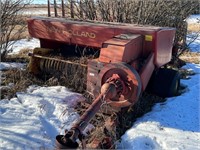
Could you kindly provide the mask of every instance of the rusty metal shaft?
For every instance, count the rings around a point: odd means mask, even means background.
[[[57,147],[60,149],[65,148],[63,149],[72,148],[77,148],[78,146],[76,140],[79,139],[82,134],[82,133],[88,124],[89,122],[99,110],[104,101],[105,98],[112,98],[116,96],[117,92],[116,93],[118,86],[117,88],[113,82],[109,83],[106,83],[102,86],[103,90],[101,90],[101,94],[97,97],[91,105],[81,117],[79,121],[63,136],[59,135],[56,137],[57,143]]]
[[[99,95],[90,106],[84,113],[81,117],[79,121],[71,128],[76,130],[75,131],[72,137],[71,138],[70,136],[71,140],[76,141],[77,138],[78,140],[78,135],[81,134],[82,130],[83,132],[84,130],[90,121],[99,110],[102,104],[103,100],[104,93],[103,93]]]

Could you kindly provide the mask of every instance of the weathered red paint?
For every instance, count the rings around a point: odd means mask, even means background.
[[[138,71],[141,79],[142,85],[142,90],[145,90],[148,82],[155,67],[160,67],[170,61],[172,53],[173,42],[175,34],[175,28],[168,28],[149,26],[131,25],[129,24],[111,23],[87,22],[70,20],[62,18],[34,17],[29,19],[28,20],[28,27],[30,35],[36,38],[40,38],[40,43],[42,48],[49,48],[58,49],[64,44],[74,44],[93,47],[101,48],[100,55],[98,59],[89,61],[88,65],[87,84],[87,90],[97,96],[102,85],[99,83],[97,78],[102,79],[103,77],[101,71],[106,69],[112,69],[106,66],[112,63],[119,63],[123,62],[131,65],[134,69]]]
[[[172,53],[173,42],[175,34],[175,28],[170,28],[156,27],[114,23],[104,23],[76,21],[59,18],[36,17],[28,20],[28,27],[30,35],[40,39],[41,48],[57,49],[62,48],[63,44],[69,44],[86,46],[95,47],[100,49],[100,54],[99,58],[90,60],[88,61],[87,84],[87,91],[93,94],[96,98],[87,110],[81,117],[79,121],[64,135],[58,135],[56,138],[58,148],[73,148],[78,147],[76,140],[82,135],[82,131],[84,130],[88,123],[101,107],[104,102],[119,110],[121,108],[130,106],[136,103],[142,91],[144,91],[155,68],[162,66],[170,61]],[[58,70],[62,70],[62,68],[57,61],[53,66]],[[48,69],[50,64],[47,64]],[[69,49],[63,49],[67,51]]]
[[[146,63],[145,63],[140,71],[140,76],[142,83],[142,91],[144,91],[147,86],[148,83],[152,74],[154,69],[155,69],[154,60],[154,55],[152,52],[152,55],[151,53],[147,59]]]
[[[165,64],[170,61],[173,43],[175,32],[175,28],[168,28],[148,26],[143,26],[126,24],[110,23],[104,24],[106,23],[88,22],[68,20],[63,18],[34,17],[29,19],[28,20],[28,27],[30,35],[36,38],[49,40],[52,41],[56,41],[64,43],[72,44],[76,44],[88,46],[101,48],[103,43],[108,40],[120,34],[140,34],[143,40],[142,43],[142,57],[147,57],[153,51],[155,55],[155,66],[159,67]]]
[[[124,62],[129,63],[133,61],[137,58],[139,58],[142,53],[142,39],[141,35],[135,35],[133,34],[129,35],[125,34],[121,34],[121,35],[115,37],[104,42],[102,47],[100,53],[99,61],[102,62],[108,63],[119,62]]]

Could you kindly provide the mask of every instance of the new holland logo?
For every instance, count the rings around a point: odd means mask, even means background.
[[[81,37],[91,38],[95,38],[96,36],[96,34],[95,33],[82,31],[75,30],[69,29],[71,30],[65,30],[57,28],[52,26],[53,27],[48,27],[46,28],[48,32],[52,32],[61,34],[70,35]]]

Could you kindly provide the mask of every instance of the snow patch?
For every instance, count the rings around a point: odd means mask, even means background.
[[[0,62],[0,70],[3,71],[11,69],[21,69],[25,68],[25,65],[27,64],[23,63],[17,63],[9,62],[11,63],[7,62]]]
[[[186,19],[186,22],[189,24],[200,23],[200,14],[195,14],[197,15],[192,15]]]
[[[200,52],[200,33],[191,33],[193,34],[188,34],[187,37],[187,44],[189,45],[189,49],[193,52]]]
[[[181,83],[187,86],[188,90],[187,92],[181,95],[176,97],[168,98],[167,101],[163,103],[159,103],[154,106],[152,111],[146,114],[135,122],[133,127],[126,132],[122,137],[122,141],[119,143],[118,148],[121,149],[138,149],[142,150],[151,149],[160,149],[164,150],[173,149],[199,149],[200,147],[199,142],[200,144],[200,113],[199,109],[200,103],[200,97],[199,93],[200,87],[200,64],[188,64],[183,67],[192,70],[197,74],[191,76],[191,79],[187,80],[181,80]]]
[[[22,39],[14,41],[10,41],[9,45],[12,45],[7,49],[11,49],[12,51],[12,52],[8,54],[18,54],[20,50],[25,49],[34,49],[36,47],[40,47],[40,43],[38,39],[33,38],[29,40],[27,39]]]
[[[75,121],[80,117],[74,110],[74,105],[79,101],[84,99],[81,94],[74,93],[62,86],[43,87],[35,86],[30,86],[25,93],[21,92],[16,94],[17,97],[10,100],[4,100],[6,99],[0,101],[0,149],[39,149],[44,148],[53,149],[54,147],[55,137],[57,134],[64,133],[64,129],[70,128]]]

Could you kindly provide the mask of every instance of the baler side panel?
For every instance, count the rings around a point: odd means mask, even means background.
[[[173,44],[175,36],[175,29],[171,28],[169,29],[162,30],[158,32],[157,32],[155,44],[155,58],[154,62],[155,64],[158,68],[168,63],[169,62],[170,62],[172,56],[172,52]]]
[[[144,65],[140,71],[140,76],[142,83],[142,90],[143,92],[146,88],[148,83],[155,68],[154,61],[154,55],[152,52],[148,57],[145,64]]]
[[[102,43],[112,38],[117,35],[122,34],[141,34],[144,39],[145,35],[153,35],[157,32],[162,29],[161,27],[157,27],[129,25],[118,25],[102,24],[88,23],[86,22],[84,23],[76,21],[73,22],[63,21],[59,19],[39,18],[30,18],[32,19],[28,19],[28,26],[29,32],[31,36],[36,38],[43,39],[53,40],[65,43],[72,44],[76,44],[88,46],[101,48],[102,47]],[[147,41],[144,41],[144,55],[147,56],[153,50],[151,42]]]
[[[44,39],[53,40],[65,43],[72,44],[76,44],[88,46],[93,47],[102,47],[102,43],[108,39],[112,38],[114,35],[114,29],[111,27],[101,27],[95,26],[74,24],[70,24],[66,23],[49,21],[41,20],[34,20],[30,19],[29,21],[28,19],[28,24],[29,34],[33,37],[41,39]]]

